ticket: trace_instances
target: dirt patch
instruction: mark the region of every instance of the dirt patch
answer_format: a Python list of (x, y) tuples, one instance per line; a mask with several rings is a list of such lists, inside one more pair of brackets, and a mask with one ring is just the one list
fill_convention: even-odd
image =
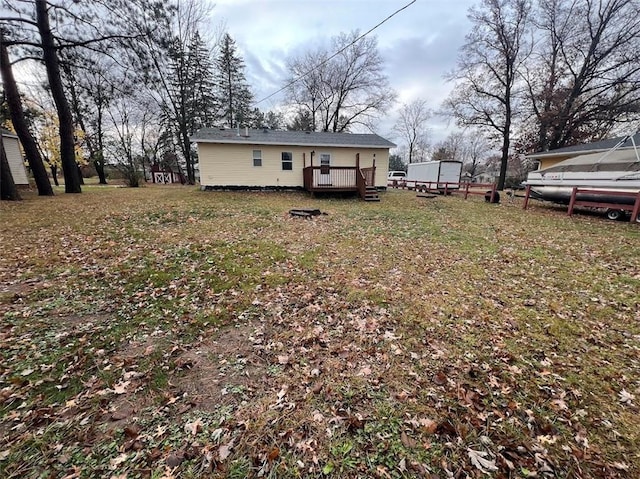
[(10, 284), (0, 284), (0, 305), (7, 304), (21, 303), (34, 291), (41, 285), (35, 281), (29, 281), (27, 282), (17, 282)]
[(256, 353), (251, 339), (256, 329), (250, 324), (232, 327), (221, 332), (217, 338), (205, 341), (188, 351), (183, 352), (176, 360), (176, 374), (170, 378), (171, 385), (180, 392), (187, 395), (190, 401), (196, 403), (198, 408), (207, 411), (215, 410), (221, 406), (235, 404), (254, 398), (264, 390), (264, 381), (267, 371), (264, 361)]

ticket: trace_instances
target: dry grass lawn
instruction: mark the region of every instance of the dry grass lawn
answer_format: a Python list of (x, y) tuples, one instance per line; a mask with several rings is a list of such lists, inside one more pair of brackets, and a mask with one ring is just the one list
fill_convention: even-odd
[[(40, 198), (29, 194), (22, 203), (0, 203), (0, 342), (0, 476), (10, 478), (380, 477), (639, 478), (640, 474), (640, 226), (608, 221), (593, 215), (566, 216), (565, 211), (537, 205), (524, 213), (518, 202), (495, 205), (452, 197), (421, 199), (407, 191), (388, 191), (377, 205), (350, 199), (313, 199), (302, 193), (201, 192), (189, 187), (104, 188), (88, 186), (82, 194)], [(329, 214), (309, 220), (288, 217), (289, 208), (314, 206)]]

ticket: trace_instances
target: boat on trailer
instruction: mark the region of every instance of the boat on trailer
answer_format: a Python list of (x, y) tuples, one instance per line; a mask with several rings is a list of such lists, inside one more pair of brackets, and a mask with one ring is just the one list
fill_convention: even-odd
[[(602, 190), (602, 194), (579, 193), (577, 199), (585, 201), (599, 201), (617, 204), (633, 204), (635, 200), (632, 195), (637, 194), (640, 190), (640, 152), (631, 135), (624, 138), (610, 150), (604, 153), (596, 153), (581, 155), (565, 160), (545, 169), (530, 172), (524, 184), (530, 186), (530, 196), (536, 199), (563, 204), (569, 204), (574, 187), (585, 188), (592, 190)], [(630, 192), (630, 196), (606, 195), (606, 191)], [(619, 149), (629, 138), (633, 144), (633, 148)]]

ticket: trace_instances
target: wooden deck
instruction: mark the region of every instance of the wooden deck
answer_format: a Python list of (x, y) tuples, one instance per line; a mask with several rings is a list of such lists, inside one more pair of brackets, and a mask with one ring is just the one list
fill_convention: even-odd
[(304, 189), (313, 193), (320, 192), (333, 192), (337, 193), (344, 192), (357, 192), (361, 198), (367, 201), (380, 201), (375, 186), (375, 167), (365, 168), (360, 168), (356, 166), (308, 166), (303, 169)]

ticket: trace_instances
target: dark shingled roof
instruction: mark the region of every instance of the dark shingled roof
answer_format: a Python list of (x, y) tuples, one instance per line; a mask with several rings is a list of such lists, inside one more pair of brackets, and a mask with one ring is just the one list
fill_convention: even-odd
[[(537, 158), (551, 156), (563, 155), (577, 153), (581, 154), (588, 153), (606, 151), (612, 148), (625, 138), (628, 139), (618, 148), (632, 148), (633, 144), (629, 136), (623, 137), (625, 136), (602, 140), (596, 142), (565, 147), (556, 149), (532, 154), (528, 155), (529, 158)], [(640, 147), (640, 132), (632, 136), (636, 146)]]
[(0, 128), (0, 133), (4, 136), (16, 137), (17, 139), (17, 135), (14, 133), (6, 129), (2, 128)]
[(192, 142), (211, 143), (264, 145), (313, 146), (360, 148), (394, 148), (395, 144), (375, 134), (360, 134), (325, 132), (283, 131), (264, 129), (249, 129), (246, 137), (246, 129), (240, 129), (240, 137), (236, 129), (225, 129), (203, 128), (190, 137)]

